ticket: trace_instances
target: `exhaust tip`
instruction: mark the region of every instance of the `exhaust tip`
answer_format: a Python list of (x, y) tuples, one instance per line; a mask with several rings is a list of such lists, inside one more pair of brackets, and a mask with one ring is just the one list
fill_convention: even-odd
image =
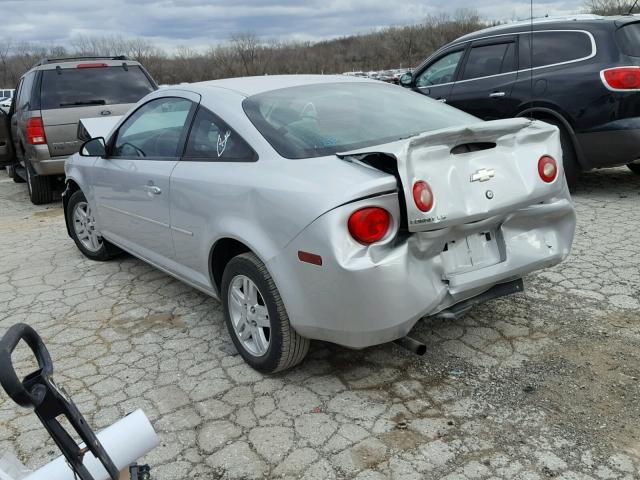
[(419, 356), (422, 356), (426, 354), (427, 348), (425, 344), (413, 338), (407, 336), (394, 341), (394, 343), (403, 348)]

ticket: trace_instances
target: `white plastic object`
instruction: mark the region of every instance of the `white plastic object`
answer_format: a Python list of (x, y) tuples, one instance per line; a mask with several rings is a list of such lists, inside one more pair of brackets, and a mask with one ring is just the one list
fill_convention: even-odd
[[(148, 419), (142, 410), (137, 410), (96, 435), (120, 472), (155, 448), (159, 443), (159, 439)], [(74, 480), (74, 473), (67, 463), (65, 458), (62, 456), (27, 476), (24, 480)], [(110, 477), (100, 462), (89, 451), (84, 458), (84, 464), (92, 475), (95, 480), (110, 480)]]

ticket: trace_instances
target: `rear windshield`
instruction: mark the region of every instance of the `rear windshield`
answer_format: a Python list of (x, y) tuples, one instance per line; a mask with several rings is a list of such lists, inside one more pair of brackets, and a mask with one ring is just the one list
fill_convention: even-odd
[(341, 83), (319, 84), (281, 89), (252, 96), (244, 100), (243, 105), (246, 114), (259, 131), (282, 157), (295, 159), (324, 156), (396, 141), (424, 132), (481, 121), (461, 111), (432, 100), (421, 94), (396, 86), (380, 83), (345, 82)]
[(43, 110), (93, 105), (107, 105), (135, 103), (155, 88), (140, 67), (133, 65), (126, 69), (121, 66), (94, 68), (79, 68), (44, 70), (43, 74), (41, 92), (41, 106)]
[(640, 57), (640, 23), (631, 23), (619, 29), (616, 34), (619, 47), (623, 54), (636, 57)]

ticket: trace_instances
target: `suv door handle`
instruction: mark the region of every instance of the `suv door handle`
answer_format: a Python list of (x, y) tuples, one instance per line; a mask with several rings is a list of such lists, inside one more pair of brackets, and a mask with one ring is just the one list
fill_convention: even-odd
[(154, 195), (158, 195), (162, 193), (162, 192), (161, 188), (154, 185), (147, 185), (144, 187), (147, 192)]
[(494, 92), (489, 95), (491, 99), (492, 98), (498, 98), (505, 97), (506, 95), (506, 93), (504, 92)]

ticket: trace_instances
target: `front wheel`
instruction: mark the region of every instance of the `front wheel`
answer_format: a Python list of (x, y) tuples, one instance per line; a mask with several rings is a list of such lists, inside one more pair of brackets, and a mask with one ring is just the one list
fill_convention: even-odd
[(93, 210), (86, 199), (82, 191), (76, 191), (69, 199), (65, 216), (70, 228), (71, 235), (79, 250), (87, 257), (93, 260), (101, 261), (105, 261), (120, 253), (119, 249), (102, 238), (96, 228), (96, 222)]
[(631, 163), (626, 166), (632, 171), (632, 172), (638, 175), (640, 175), (640, 163)]
[(233, 342), (240, 354), (249, 365), (262, 372), (273, 373), (290, 368), (300, 363), (305, 357), (309, 349), (310, 341), (300, 336), (291, 326), (282, 300), (275, 283), (263, 263), (252, 253), (244, 253), (233, 258), (226, 267), (223, 275), (221, 294), (226, 325)]

